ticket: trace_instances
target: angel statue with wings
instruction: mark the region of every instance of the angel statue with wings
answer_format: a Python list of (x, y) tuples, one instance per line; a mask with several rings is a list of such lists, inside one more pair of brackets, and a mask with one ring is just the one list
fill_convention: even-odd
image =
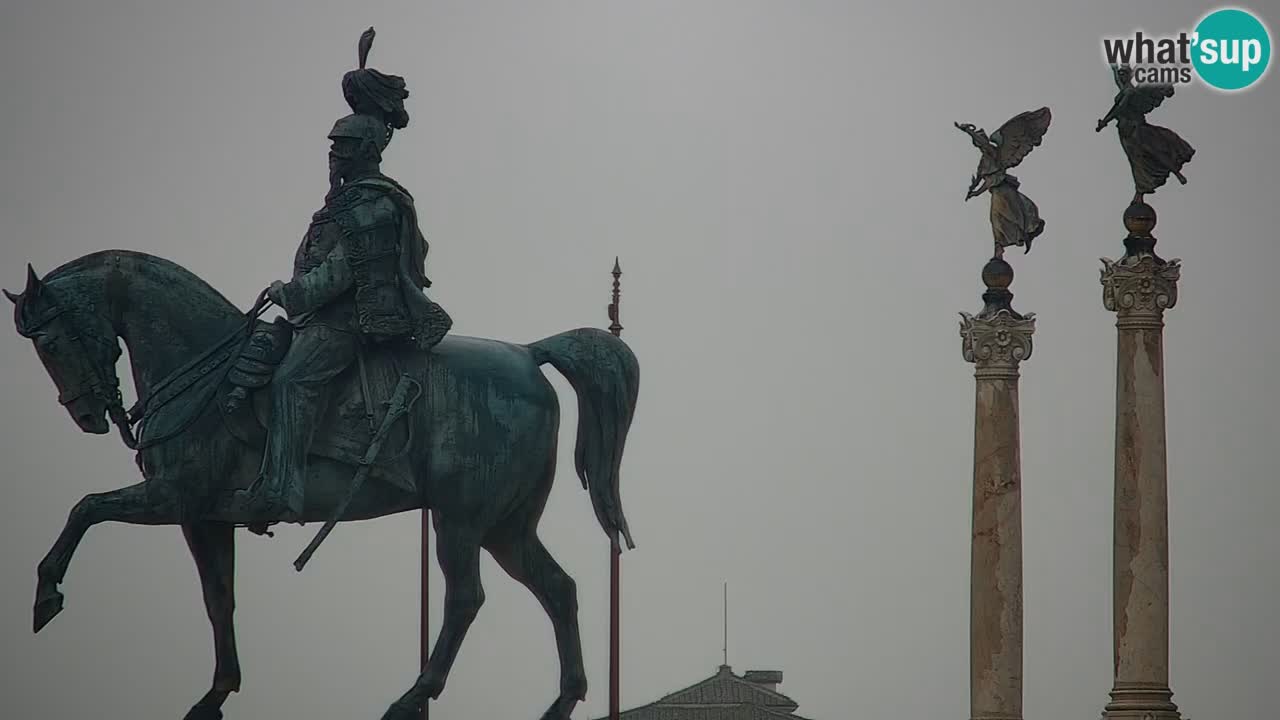
[(1171, 173), (1183, 184), (1188, 181), (1180, 172), (1183, 165), (1190, 161), (1195, 151), (1188, 143), (1171, 130), (1147, 123), (1145, 116), (1174, 94), (1174, 87), (1167, 85), (1133, 85), (1133, 70), (1127, 66), (1113, 66), (1114, 80), (1119, 89), (1112, 107), (1105, 117), (1098, 121), (1096, 131), (1101, 132), (1112, 120), (1116, 122), (1119, 138), (1130, 164), (1135, 186), (1134, 204), (1143, 203), (1143, 195), (1153, 193), (1166, 182)]
[(969, 135), (982, 154), (978, 167), (971, 181), (965, 201), (989, 191), (991, 196), (990, 218), (995, 242), (995, 257), (1002, 257), (1004, 247), (1021, 246), (1029, 253), (1032, 241), (1042, 233), (1045, 225), (1034, 202), (1019, 191), (1020, 183), (1008, 170), (1018, 165), (1035, 147), (1039, 146), (1050, 124), (1051, 116), (1049, 108), (1043, 107), (1037, 110), (1020, 113), (1005, 123), (989, 137), (984, 130), (969, 124), (954, 123), (956, 127)]

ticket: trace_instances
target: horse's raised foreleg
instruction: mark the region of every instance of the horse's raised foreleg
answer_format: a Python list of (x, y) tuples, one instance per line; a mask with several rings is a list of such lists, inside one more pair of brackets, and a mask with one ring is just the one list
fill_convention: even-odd
[(177, 524), (177, 506), (148, 496), (148, 483), (144, 482), (129, 487), (109, 492), (86, 495), (74, 506), (62, 531), (50, 551), (39, 564), (37, 571), (38, 579), (33, 628), (37, 633), (63, 609), (63, 595), (57, 588), (64, 578), (75, 550), (89, 528), (101, 522), (114, 521), (148, 525)]
[(586, 698), (587, 682), (583, 661), (577, 612), (576, 583), (557, 563), (534, 532), (529, 533), (513, 540), (486, 545), (494, 558), (512, 578), (528, 588), (541, 604), (551, 621), (557, 646), (561, 670), (560, 695), (543, 716), (543, 720), (568, 720), (576, 704)]
[(460, 649), (463, 639), (484, 601), (479, 564), (480, 543), (473, 529), (452, 524), (448, 518), (441, 518), (436, 526), (436, 542), (437, 556), (446, 585), (442, 624), (428, 662), (411, 690), (394, 703), (384, 715), (382, 720), (413, 720), (420, 716), (421, 707), (430, 699), (436, 699), (443, 690), (447, 677)]
[(205, 605), (213, 629), (215, 653), (215, 669), (212, 689), (186, 714), (186, 720), (216, 720), (222, 717), (220, 708), (230, 693), (240, 690), (241, 676), (233, 621), (234, 603), (234, 561), (235, 557), (234, 526), (222, 523), (200, 523), (182, 526), (184, 536), (194, 560), (200, 577)]

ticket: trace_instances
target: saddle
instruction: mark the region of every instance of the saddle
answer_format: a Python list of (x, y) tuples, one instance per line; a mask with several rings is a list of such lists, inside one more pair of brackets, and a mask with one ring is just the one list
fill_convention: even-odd
[[(387, 409), (388, 402), (405, 367), (420, 364), (413, 361), (423, 354), (410, 348), (380, 344), (361, 347), (359, 359), (331, 382), (326, 412), (311, 443), (309, 455), (358, 467)], [(232, 435), (255, 449), (264, 450), (271, 412), (271, 395), (268, 391), (276, 370), (287, 354), (292, 342), (293, 328), (283, 317), (271, 322), (259, 321), (244, 348), (233, 360), (227, 375), (230, 388), (219, 403), (225, 424)], [(409, 492), (416, 491), (408, 454), (419, 424), (418, 413), (411, 413), (391, 426), (378, 459), (370, 469), (370, 475)], [(423, 379), (418, 371), (410, 373), (421, 383)]]

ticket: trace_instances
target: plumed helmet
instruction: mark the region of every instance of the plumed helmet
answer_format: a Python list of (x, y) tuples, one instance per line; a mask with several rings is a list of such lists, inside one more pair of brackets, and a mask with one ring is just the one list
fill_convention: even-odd
[(370, 27), (361, 35), (358, 46), (359, 68), (346, 73), (342, 79), (341, 86), (343, 95), (354, 114), (377, 118), (384, 127), (388, 143), (394, 131), (406, 127), (410, 119), (403, 103), (409, 94), (404, 78), (367, 67), (367, 60), (376, 34), (374, 28)]

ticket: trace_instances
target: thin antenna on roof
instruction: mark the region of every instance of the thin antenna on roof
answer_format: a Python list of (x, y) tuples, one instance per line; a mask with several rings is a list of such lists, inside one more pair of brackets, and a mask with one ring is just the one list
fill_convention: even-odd
[(724, 644), (723, 648), (724, 658), (724, 665), (728, 667), (727, 648), (728, 631), (727, 614), (727, 581), (724, 581), (724, 588), (723, 612), (724, 624)]

